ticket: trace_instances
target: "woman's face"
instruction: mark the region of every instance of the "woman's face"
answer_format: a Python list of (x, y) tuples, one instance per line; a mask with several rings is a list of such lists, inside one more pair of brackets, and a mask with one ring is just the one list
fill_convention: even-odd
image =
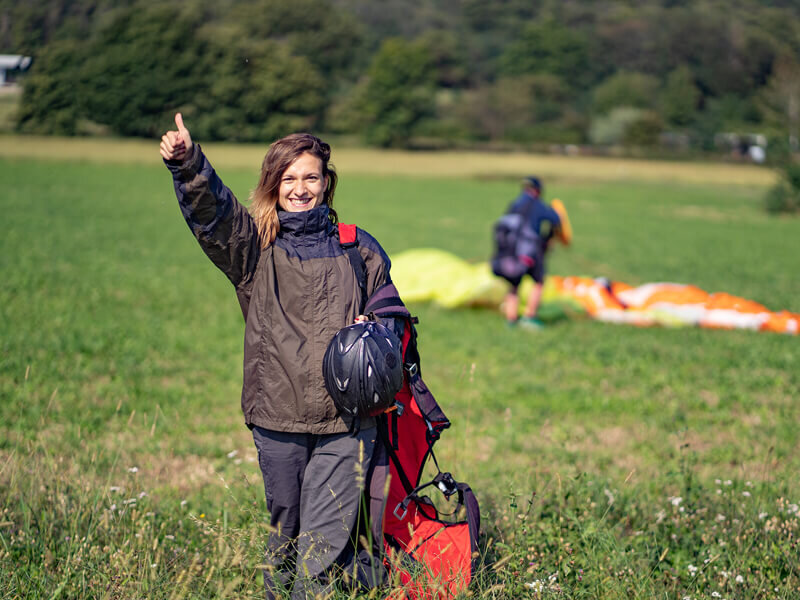
[(318, 206), (322, 203), (327, 185), (327, 177), (322, 176), (322, 160), (309, 153), (303, 153), (285, 170), (281, 178), (278, 201), (281, 208), (289, 212), (300, 212), (309, 210)]

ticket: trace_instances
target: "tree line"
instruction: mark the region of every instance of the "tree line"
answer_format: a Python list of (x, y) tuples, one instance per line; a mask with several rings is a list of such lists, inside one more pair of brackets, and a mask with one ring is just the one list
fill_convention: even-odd
[(723, 133), (759, 133), (769, 138), (771, 151), (797, 149), (800, 114), (800, 6), (791, 0), (643, 0), (639, 1), (545, 0), (446, 0), (375, 2), (368, 0), (189, 0), (167, 3), (154, 0), (42, 0), (30, 3), (0, 0), (0, 52), (33, 55), (34, 63), (25, 77), (17, 127), (28, 133), (78, 135), (97, 133), (155, 137), (169, 124), (175, 111), (182, 110), (199, 139), (262, 142), (298, 129), (357, 135), (376, 146), (503, 144), (593, 144), (714, 149)]

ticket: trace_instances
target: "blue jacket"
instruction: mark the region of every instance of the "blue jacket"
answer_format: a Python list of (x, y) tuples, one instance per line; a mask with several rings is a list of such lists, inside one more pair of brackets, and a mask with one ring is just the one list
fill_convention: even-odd
[[(513, 212), (524, 215), (529, 211), (530, 226), (540, 238), (542, 242), (542, 250), (545, 250), (555, 230), (561, 223), (560, 218), (556, 212), (550, 205), (543, 202), (539, 196), (532, 196), (527, 191), (523, 190), (510, 206), (508, 212)], [(547, 223), (548, 227), (542, 228), (543, 223)]]

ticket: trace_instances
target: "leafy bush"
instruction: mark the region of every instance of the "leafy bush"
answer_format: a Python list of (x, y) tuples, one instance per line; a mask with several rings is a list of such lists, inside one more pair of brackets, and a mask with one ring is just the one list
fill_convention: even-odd
[(593, 102), (595, 110), (600, 113), (605, 113), (619, 106), (632, 106), (638, 108), (651, 108), (655, 103), (659, 82), (656, 77), (642, 73), (632, 72), (618, 72), (604, 81), (593, 90)]
[(764, 201), (764, 206), (767, 212), (773, 214), (800, 212), (800, 164), (796, 163), (788, 163), (782, 167), (782, 176), (781, 180), (767, 192)]
[(25, 81), (18, 117), (18, 127), (22, 132), (37, 134), (72, 135), (76, 133), (78, 121), (82, 115), (80, 104), (81, 100), (78, 90), (79, 67), (85, 55), (84, 47), (80, 42), (73, 40), (50, 43), (42, 50)]
[(431, 58), (426, 48), (405, 41), (399, 38), (391, 38), (384, 42), (369, 68), (367, 84), (362, 88), (363, 96), (361, 102), (362, 109), (367, 122), (365, 131), (368, 142), (383, 147), (405, 145), (415, 132), (415, 128), (422, 120), (431, 115), (434, 102), (434, 73)]
[(764, 205), (767, 212), (772, 214), (787, 213), (792, 213), (797, 211), (800, 204), (800, 199), (795, 191), (784, 182), (780, 183), (772, 187), (767, 193), (764, 200)]

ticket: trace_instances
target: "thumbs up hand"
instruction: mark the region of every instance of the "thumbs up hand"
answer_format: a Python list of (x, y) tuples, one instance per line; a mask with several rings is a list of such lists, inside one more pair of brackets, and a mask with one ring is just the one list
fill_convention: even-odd
[(172, 161), (183, 161), (185, 157), (191, 153), (193, 143), (189, 131), (184, 125), (181, 113), (176, 113), (175, 118), (176, 130), (167, 131), (162, 137), (160, 147), (160, 154), (165, 160)]

